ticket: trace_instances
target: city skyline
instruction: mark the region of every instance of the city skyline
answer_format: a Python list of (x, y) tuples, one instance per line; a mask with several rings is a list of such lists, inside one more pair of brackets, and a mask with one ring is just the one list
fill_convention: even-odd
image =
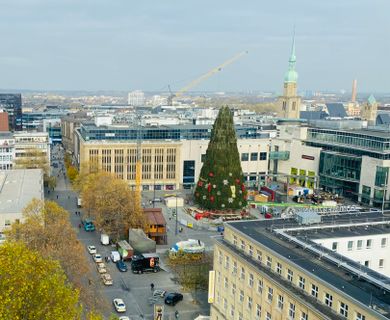
[(8, 89), (55, 90), (132, 90), (157, 91), (166, 90), (169, 83), (174, 91), (243, 50), (248, 50), (249, 54), (193, 89), (195, 91), (230, 91), (263, 90), (282, 91), (283, 74), (287, 71), (293, 26), (296, 25), (296, 51), (299, 90), (351, 90), (352, 79), (358, 79), (358, 92), (386, 92), (388, 68), (386, 64), (390, 46), (389, 41), (383, 41), (390, 26), (385, 14), (390, 8), (389, 2), (378, 0), (367, 3), (357, 3), (352, 1), (315, 3), (305, 0), (286, 3), (279, 1), (262, 5), (250, 0), (243, 6), (232, 1), (192, 2), (167, 1), (163, 4), (151, 3), (130, 3), (123, 1), (108, 4), (102, 1), (80, 3), (74, 0), (58, 1), (54, 4), (47, 0), (20, 0), (15, 3), (10, 1), (4, 1), (0, 15), (0, 33), (2, 40), (2, 50), (0, 54), (0, 68), (4, 76), (0, 80), (0, 88)]

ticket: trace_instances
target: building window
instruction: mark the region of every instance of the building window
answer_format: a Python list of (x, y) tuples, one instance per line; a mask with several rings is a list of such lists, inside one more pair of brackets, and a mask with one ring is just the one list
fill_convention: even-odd
[(264, 319), (268, 320), (272, 320), (272, 317), (270, 313), (268, 311), (266, 314), (266, 318)]
[(267, 257), (267, 267), (271, 268), (272, 266), (272, 258), (268, 256)]
[(234, 306), (232, 305), (231, 304), (230, 313), (232, 318), (234, 318), (235, 310)]
[(251, 245), (249, 245), (249, 255), (252, 256), (253, 256), (253, 246)]
[(299, 289), (300, 287), (303, 291), (305, 288), (305, 278), (304, 278), (301, 276), (299, 276), (299, 281), (298, 285), (299, 283)]
[(354, 241), (348, 241), (348, 251), (352, 251), (353, 249), (353, 245)]
[(301, 313), (301, 317), (300, 320), (308, 320), (308, 314), (302, 311)]
[(343, 302), (340, 302), (340, 306), (339, 313), (346, 318), (348, 317), (348, 305)]
[(361, 250), (362, 249), (362, 245), (363, 241), (362, 240), (358, 240), (357, 243), (357, 250)]
[(294, 319), (295, 317), (295, 304), (291, 303), (290, 302), (289, 311), (289, 315), (290, 319)]
[(387, 246), (387, 238), (382, 238), (381, 241), (381, 247), (383, 248)]
[(367, 249), (371, 249), (372, 244), (372, 240), (371, 239), (367, 239), (366, 243), (366, 247)]
[(228, 278), (226, 277), (224, 277), (224, 286), (227, 290), (228, 288)]
[(288, 270), (287, 277), (288, 281), (292, 282), (293, 280), (293, 271), (289, 269)]
[(354, 319), (359, 320), (366, 320), (366, 319), (365, 315), (362, 314), (358, 312), (356, 312), (356, 318)]
[(218, 254), (218, 260), (219, 264), (222, 264), (223, 259), (223, 255), (221, 251), (219, 251)]
[(248, 161), (249, 159), (249, 153), (242, 153), (241, 156), (241, 161)]
[(332, 249), (333, 251), (337, 251), (338, 243), (339, 242), (333, 242), (332, 245)]
[(383, 187), (387, 184), (386, 177), (389, 177), (389, 168), (387, 167), (382, 167), (378, 166), (376, 167), (375, 186), (379, 187)]
[(243, 280), (245, 280), (245, 270), (242, 266), (240, 274), (240, 278)]
[(235, 275), (237, 274), (237, 263), (235, 260), (233, 263), (232, 274)]
[(220, 283), (221, 281), (221, 274), (218, 270), (217, 272), (217, 283)]
[(379, 268), (384, 268), (384, 259), (379, 259)]
[(268, 289), (268, 293), (267, 298), (270, 303), (272, 302), (273, 296), (273, 288), (269, 287)]
[(247, 305), (248, 309), (252, 309), (252, 307), (253, 299), (250, 297), (248, 297)]
[(240, 312), (239, 311), (238, 320), (243, 320), (243, 314)]
[(10, 226), (11, 225), (11, 221), (7, 219), (5, 221), (5, 226)]
[(233, 245), (236, 246), (237, 246), (237, 238), (234, 234), (233, 239)]
[(245, 241), (241, 240), (241, 248), (244, 252), (245, 251), (246, 245), (245, 246)]
[(255, 317), (256, 315), (256, 320), (260, 320), (261, 316), (261, 306), (258, 304), (256, 304), (256, 310)]
[(364, 263), (365, 267), (369, 267), (370, 263), (369, 259), (368, 261), (367, 259)]
[(232, 285), (232, 289), (231, 292), (233, 296), (235, 296), (236, 290), (236, 284), (233, 283)]
[(242, 290), (240, 290), (239, 301), (242, 302), (244, 301), (244, 291)]
[(249, 287), (251, 287), (252, 289), (254, 282), (254, 278), (253, 274), (249, 274), (249, 283), (248, 281)]
[(278, 262), (276, 267), (276, 271), (280, 276), (282, 273), (282, 267), (281, 263)]
[(227, 299), (225, 298), (223, 298), (223, 306), (224, 310), (227, 310)]
[(227, 255), (225, 258), (225, 268), (228, 269), (229, 269), (230, 265), (230, 259)]
[(262, 262), (262, 252), (258, 250), (257, 251), (257, 260), (260, 262)]
[(262, 280), (258, 280), (257, 292), (260, 294), (262, 293), (263, 289), (263, 282)]
[(311, 295), (316, 298), (318, 298), (318, 286), (317, 286), (314, 284), (312, 284)]
[(260, 161), (264, 161), (267, 160), (267, 152), (260, 152), (259, 155), (259, 159)]
[(251, 161), (257, 161), (258, 159), (258, 153), (257, 152), (255, 153), (251, 153), (250, 158)]
[(278, 295), (278, 301), (277, 305), (278, 309), (282, 310), (283, 309), (284, 301), (284, 297), (280, 295)]
[(325, 295), (325, 302), (324, 300), (325, 304), (329, 307), (332, 307), (333, 303), (333, 296), (331, 294), (327, 293)]

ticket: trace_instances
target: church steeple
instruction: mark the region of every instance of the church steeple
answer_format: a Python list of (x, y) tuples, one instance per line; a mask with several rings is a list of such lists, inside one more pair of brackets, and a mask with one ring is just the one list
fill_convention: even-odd
[(287, 72), (285, 75), (285, 83), (291, 82), (296, 83), (298, 78), (298, 75), (296, 71), (295, 70), (296, 59), (295, 50), (295, 30), (294, 32), (292, 42), (291, 54), (289, 60), (289, 67)]

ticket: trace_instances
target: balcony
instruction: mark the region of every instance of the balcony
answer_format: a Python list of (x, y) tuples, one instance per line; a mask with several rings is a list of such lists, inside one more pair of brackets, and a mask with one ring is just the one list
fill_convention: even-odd
[(280, 160), (284, 161), (289, 160), (290, 152), (288, 151), (271, 151), (269, 155), (270, 160)]

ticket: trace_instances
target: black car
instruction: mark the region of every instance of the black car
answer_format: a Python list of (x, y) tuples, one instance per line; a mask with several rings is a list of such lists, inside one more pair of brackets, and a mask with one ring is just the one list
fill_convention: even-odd
[(183, 295), (179, 293), (169, 293), (165, 298), (164, 303), (165, 301), (165, 304), (173, 306), (177, 304), (176, 303), (183, 300)]
[(126, 272), (128, 269), (127, 265), (122, 261), (120, 260), (116, 262), (116, 265), (119, 270), (119, 271), (124, 272)]

